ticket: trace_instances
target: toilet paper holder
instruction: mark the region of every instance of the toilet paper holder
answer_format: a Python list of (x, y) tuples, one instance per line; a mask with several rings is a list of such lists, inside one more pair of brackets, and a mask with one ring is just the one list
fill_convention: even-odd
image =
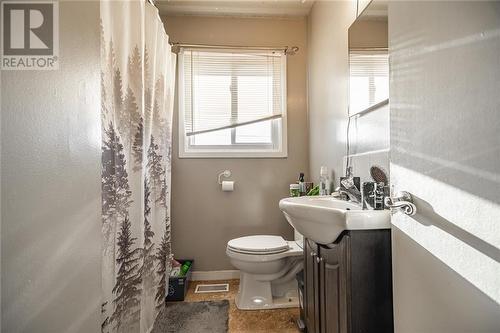
[(221, 187), (222, 191), (226, 192), (230, 192), (234, 191), (234, 181), (228, 181), (222, 180), (222, 177), (227, 178), (231, 176), (231, 171), (229, 170), (224, 170), (224, 171), (218, 174), (218, 183)]
[(222, 185), (222, 177), (227, 178), (231, 176), (231, 171), (229, 170), (224, 170), (224, 171), (219, 173), (218, 176), (218, 184), (221, 185)]

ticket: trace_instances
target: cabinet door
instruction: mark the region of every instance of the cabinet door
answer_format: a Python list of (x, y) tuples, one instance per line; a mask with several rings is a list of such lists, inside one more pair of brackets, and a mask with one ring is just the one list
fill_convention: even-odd
[(304, 306), (305, 322), (308, 333), (319, 333), (319, 314), (318, 291), (318, 265), (316, 261), (317, 257), (318, 248), (316, 244), (310, 240), (304, 239), (304, 255), (305, 253), (304, 262)]
[(349, 236), (345, 235), (339, 242), (328, 247), (320, 246), (319, 251), (320, 260), (319, 271), (319, 282), (320, 320), (321, 333), (347, 333), (349, 328), (348, 311), (348, 272), (349, 266), (348, 262), (349, 254)]

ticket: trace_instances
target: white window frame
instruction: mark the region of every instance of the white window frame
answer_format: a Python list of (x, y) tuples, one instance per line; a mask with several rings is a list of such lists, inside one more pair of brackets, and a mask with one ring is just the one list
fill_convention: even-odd
[[(179, 158), (287, 158), (287, 59), (286, 55), (281, 58), (281, 94), (282, 118), (271, 120), (271, 132), (273, 143), (277, 142), (278, 146), (274, 148), (269, 148), (270, 144), (239, 144), (235, 143), (235, 136), (236, 128), (231, 128), (231, 145), (209, 146), (196, 146), (190, 145), (190, 139), (185, 135), (185, 129), (184, 80), (184, 61), (181, 50), (178, 57), (178, 124)], [(251, 53), (256, 51), (251, 49), (228, 49), (222, 50), (238, 53)]]

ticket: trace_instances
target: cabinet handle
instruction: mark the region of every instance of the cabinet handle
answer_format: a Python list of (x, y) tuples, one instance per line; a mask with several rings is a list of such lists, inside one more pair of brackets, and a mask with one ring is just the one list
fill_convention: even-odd
[(323, 258), (321, 257), (316, 257), (316, 262), (319, 263), (323, 261)]
[(310, 255), (312, 257), (314, 257), (318, 255), (314, 252), (311, 252)]

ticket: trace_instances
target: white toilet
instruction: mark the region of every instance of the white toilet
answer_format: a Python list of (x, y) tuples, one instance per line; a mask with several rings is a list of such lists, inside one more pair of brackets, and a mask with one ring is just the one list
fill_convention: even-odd
[(248, 310), (299, 307), (297, 284), (295, 276), (303, 268), (302, 245), (301, 241), (286, 241), (281, 236), (255, 235), (232, 239), (227, 244), (226, 252), (233, 266), (240, 270), (240, 284), (238, 293), (235, 300), (236, 305), (239, 309)]

